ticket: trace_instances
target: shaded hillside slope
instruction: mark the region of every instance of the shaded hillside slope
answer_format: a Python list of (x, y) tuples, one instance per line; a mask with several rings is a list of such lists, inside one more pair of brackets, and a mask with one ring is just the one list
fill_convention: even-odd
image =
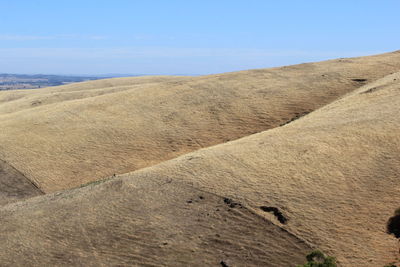
[[(287, 125), (227, 143), (200, 150), (157, 165), (118, 177), (103, 183), (7, 205), (0, 209), (1, 222), (0, 227), (0, 261), (7, 264), (25, 264), (28, 260), (36, 265), (57, 264), (97, 265), (132, 264), (197, 266), (216, 265), (221, 260), (233, 266), (292, 266), (302, 261), (301, 256), (315, 246), (338, 258), (341, 266), (381, 266), (395, 259), (397, 252), (397, 240), (385, 233), (385, 224), (400, 201), (400, 193), (398, 185), (400, 169), (400, 116), (400, 72), (363, 87), (337, 101)], [(276, 209), (275, 216), (267, 211)], [(279, 221), (280, 215), (287, 219)]]
[(17, 170), (4, 161), (0, 160), (0, 205), (2, 205), (13, 202), (21, 200), (35, 196), (41, 195), (43, 193), (22, 174)]
[(50, 192), (73, 187), (117, 173), (123, 173), (150, 166), (195, 150), (235, 139), (278, 126), (326, 104), (367, 82), (384, 76), (400, 68), (400, 52), (350, 59), (342, 59), (270, 69), (255, 70), (191, 78), (187, 77), (159, 78), (155, 81), (151, 78), (135, 78), (108, 80), (105, 85), (100, 81), (91, 82), (63, 87), (43, 89), (32, 94), (25, 92), (0, 92), (0, 141), (1, 145), (0, 158), (8, 161), (46, 192)]

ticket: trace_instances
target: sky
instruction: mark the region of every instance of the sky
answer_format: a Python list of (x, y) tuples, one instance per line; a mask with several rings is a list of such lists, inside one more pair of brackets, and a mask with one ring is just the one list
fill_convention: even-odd
[(376, 54), (400, 49), (400, 0), (283, 0), (279, 1), (257, 0), (93, 0), (0, 0), (0, 73), (101, 75), (99, 74), (164, 74), (197, 75), (285, 65), (336, 58)]

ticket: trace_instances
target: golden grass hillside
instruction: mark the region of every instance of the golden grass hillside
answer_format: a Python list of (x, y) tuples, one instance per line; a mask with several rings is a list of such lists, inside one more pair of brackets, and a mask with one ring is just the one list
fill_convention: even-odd
[(0, 158), (15, 168), (46, 193), (73, 187), (119, 173), (124, 173), (147, 167), (198, 149), (222, 143), (278, 126), (327, 104), (367, 82), (371, 82), (400, 69), (400, 52), (349, 59), (342, 59), (277, 68), (256, 70), (198, 77), (158, 77), (128, 78), (89, 82), (39, 90), (0, 92)]
[[(340, 266), (381, 266), (396, 259), (398, 253), (397, 240), (385, 233), (385, 223), (399, 203), (400, 193), (398, 185), (400, 169), (400, 116), (400, 73), (395, 73), (354, 91), (344, 97), (289, 124), (223, 144), (200, 150), (157, 165), (120, 176), (99, 184), (39, 197), (3, 206), (0, 210), (2, 221), (0, 225), (0, 261), (8, 265), (56, 265), (108, 266), (112, 265), (177, 266), (217, 266), (222, 261), (230, 266), (292, 266), (303, 261), (303, 256), (315, 246), (338, 258)], [(274, 216), (269, 210), (277, 211)]]

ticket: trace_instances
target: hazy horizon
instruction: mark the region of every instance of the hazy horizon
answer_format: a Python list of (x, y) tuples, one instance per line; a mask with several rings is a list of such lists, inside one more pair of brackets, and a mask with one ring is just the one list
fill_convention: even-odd
[(400, 1), (337, 1), (329, 3), (318, 1), (283, 1), (276, 3), (261, 1), (242, 2), (238, 1), (205, 1), (194, 3), (183, 1), (157, 1), (135, 2), (122, 0), (116, 1), (58, 1), (42, 0), (17, 2), (6, 0), (1, 3), (5, 12), (0, 19), (2, 26), (0, 33), (0, 73), (96, 76), (106, 74), (123, 75), (198, 75), (279, 66), (344, 57), (362, 56), (398, 50), (400, 41), (398, 14)]

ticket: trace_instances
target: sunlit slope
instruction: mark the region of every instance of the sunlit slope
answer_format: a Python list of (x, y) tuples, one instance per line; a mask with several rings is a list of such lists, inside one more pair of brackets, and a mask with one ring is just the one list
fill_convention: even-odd
[[(134, 78), (118, 80), (124, 83), (113, 84), (105, 89), (95, 89), (99, 86), (104, 88), (100, 81), (95, 81), (96, 86), (90, 86), (91, 82), (84, 83), (85, 89), (79, 89), (79, 85), (70, 85), (61, 90), (56, 88), (35, 91), (11, 102), (3, 101), (0, 105), (0, 140), (1, 146), (0, 157), (9, 162), (46, 192), (69, 188), (118, 173), (123, 173), (150, 166), (195, 150), (235, 139), (278, 126), (294, 118), (324, 105), (366, 83), (400, 69), (400, 52), (369, 57), (343, 59), (278, 68), (247, 71), (191, 78), (173, 77), (167, 81), (162, 77), (154, 83), (151, 79), (136, 83), (131, 89), (127, 84)], [(21, 92), (1, 92), (0, 99), (16, 99)]]
[(107, 79), (91, 81), (76, 83), (60, 86), (45, 88), (38, 90), (17, 90), (0, 92), (0, 114), (10, 113), (23, 110), (65, 101), (75, 100), (113, 93), (121, 91), (133, 89), (165, 82), (174, 81), (181, 81), (189, 79), (191, 77), (169, 76), (145, 76), (141, 77), (132, 77)]
[[(396, 259), (398, 241), (385, 233), (385, 224), (400, 201), (398, 182), (400, 178), (400, 116), (400, 74), (393, 74), (357, 90), (339, 100), (287, 125), (227, 143), (200, 150), (163, 163), (112, 179), (106, 182), (8, 205), (0, 209), (1, 222), (0, 227), (0, 262), (10, 265), (23, 264), (50, 265), (59, 264), (96, 265), (139, 264), (181, 266), (218, 265), (221, 260), (232, 266), (293, 266), (302, 261), (302, 256), (314, 246), (338, 257), (340, 266), (381, 266)], [(260, 207), (276, 208), (286, 220), (263, 211)]]
[(0, 211), (2, 222), (0, 226), (0, 262), (6, 266), (190, 266), (222, 266), (221, 261), (230, 266), (291, 266), (295, 263), (302, 263), (306, 254), (311, 248), (306, 243), (244, 207), (227, 205), (222, 197), (201, 191), (186, 184), (168, 180), (163, 177), (149, 177), (149, 179), (116, 181), (96, 187), (89, 186), (70, 192), (64, 192), (33, 199), (4, 207)]
[(369, 85), (336, 102), (287, 125), (229, 143), (198, 151), (126, 176), (133, 180), (147, 179), (151, 177), (169, 178), (173, 181), (184, 181), (196, 188), (232, 198), (251, 207), (260, 214), (265, 214), (259, 207), (264, 206), (276, 207), (288, 218), (288, 222), (284, 227), (300, 238), (305, 240), (331, 254), (337, 256), (343, 266), (381, 266), (395, 259), (398, 254), (397, 240), (385, 233), (386, 222), (400, 203), (400, 116), (400, 74), (396, 73)]

